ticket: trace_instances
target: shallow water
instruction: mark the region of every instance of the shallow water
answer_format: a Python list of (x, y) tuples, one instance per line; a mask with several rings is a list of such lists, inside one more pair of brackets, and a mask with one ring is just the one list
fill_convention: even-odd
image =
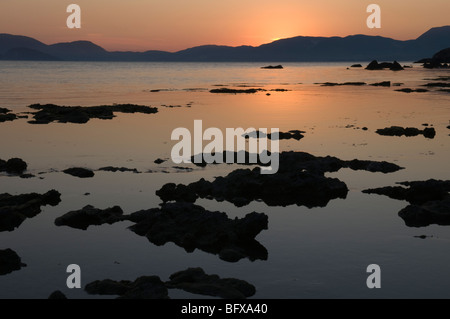
[[(75, 263), (82, 267), (82, 285), (98, 279), (133, 280), (142, 275), (157, 275), (166, 281), (171, 273), (191, 267), (202, 267), (207, 273), (246, 280), (257, 287), (255, 298), (450, 298), (450, 279), (445, 275), (449, 265), (450, 227), (408, 228), (397, 214), (408, 203), (379, 196), (360, 193), (364, 189), (391, 185), (404, 180), (450, 179), (449, 158), (450, 94), (441, 92), (411, 93), (394, 92), (395, 87), (322, 87), (313, 83), (360, 81), (371, 83), (385, 81), (402, 82), (404, 87), (418, 88), (429, 81), (423, 79), (449, 75), (446, 70), (424, 70), (418, 66), (399, 72), (350, 69), (343, 63), (324, 64), (288, 63), (283, 70), (260, 70), (260, 64), (244, 63), (104, 63), (14, 62), (0, 61), (0, 105), (16, 112), (27, 111), (27, 106), (34, 103), (49, 103), (84, 106), (117, 103), (135, 103), (159, 107), (158, 114), (118, 114), (114, 120), (92, 120), (85, 125), (69, 124), (29, 125), (25, 119), (0, 124), (0, 158), (21, 157), (28, 163), (30, 172), (44, 178), (23, 179), (0, 175), (1, 193), (17, 194), (55, 189), (62, 193), (62, 202), (56, 207), (45, 207), (39, 216), (25, 221), (16, 231), (0, 233), (1, 249), (11, 248), (17, 252), (27, 267), (0, 278), (0, 298), (46, 298), (54, 290), (62, 290), (70, 298), (90, 298), (83, 290), (68, 290), (65, 286), (67, 265)], [(372, 173), (345, 169), (328, 175), (344, 181), (350, 190), (346, 199), (332, 200), (326, 208), (286, 207), (270, 207), (257, 202), (239, 209), (229, 203), (201, 199), (196, 203), (210, 210), (224, 211), (231, 217), (242, 217), (253, 210), (269, 215), (269, 229), (261, 232), (257, 239), (269, 252), (269, 260), (251, 262), (245, 258), (237, 263), (224, 262), (214, 255), (197, 250), (192, 254), (171, 243), (158, 247), (128, 230), (129, 222), (93, 227), (83, 231), (53, 225), (55, 218), (89, 204), (100, 209), (120, 205), (125, 213), (156, 207), (162, 202), (154, 193), (167, 182), (190, 183), (203, 177), (209, 180), (234, 170), (239, 166), (219, 165), (176, 174), (170, 161), (158, 166), (152, 162), (158, 158), (169, 158), (173, 143), (170, 139), (172, 130), (179, 127), (192, 128), (195, 119), (202, 119), (204, 127), (280, 128), (281, 132), (296, 129), (306, 131), (305, 138), (299, 141), (281, 141), (281, 150), (305, 151), (317, 156), (330, 155), (349, 160), (354, 158), (394, 162), (406, 169), (390, 174)], [(392, 125), (420, 127), (424, 122), (433, 125), (438, 133), (434, 139), (378, 136), (374, 130)], [(83, 180), (58, 172), (73, 165), (97, 169), (104, 166), (121, 166), (156, 172), (144, 174), (97, 172), (95, 178)], [(268, 89), (283, 88), (291, 91), (235, 95), (212, 94), (207, 91), (219, 84), (234, 87), (245, 85)], [(369, 290), (366, 285), (366, 266), (376, 263), (382, 268), (382, 290)], [(201, 297), (178, 291), (169, 291), (172, 298)], [(160, 105), (185, 105), (192, 102), (192, 107), (166, 108)], [(419, 235), (434, 236), (425, 240), (414, 238)], [(368, 132), (357, 128), (368, 127)]]

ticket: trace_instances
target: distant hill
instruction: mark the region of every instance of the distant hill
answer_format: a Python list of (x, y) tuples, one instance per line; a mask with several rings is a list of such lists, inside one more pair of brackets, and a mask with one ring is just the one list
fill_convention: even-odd
[(415, 40), (402, 41), (379, 36), (355, 35), (344, 37), (306, 37), (302, 36), (278, 40), (273, 42), (256, 47), (250, 46), (241, 46), (237, 47), (209, 45), (195, 47), (173, 53), (161, 51), (131, 52), (110, 52), (89, 41), (80, 41), (48, 45), (29, 37), (6, 34), (0, 34), (0, 59), (15, 60), (56, 60), (79, 61), (167, 61), (220, 62), (274, 62), (360, 61), (381, 60), (394, 60), (413, 61), (426, 57), (431, 57), (435, 53), (450, 46), (450, 26), (444, 26), (430, 29)]

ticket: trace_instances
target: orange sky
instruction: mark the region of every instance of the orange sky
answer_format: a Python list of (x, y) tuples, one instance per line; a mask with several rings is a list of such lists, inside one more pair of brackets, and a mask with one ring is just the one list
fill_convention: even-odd
[[(310, 36), (344, 36), (352, 34), (380, 35), (404, 40), (416, 38), (431, 27), (449, 25), (450, 0), (347, 0), (343, 1), (331, 0), (223, 0), (84, 0), (1, 0), (0, 5), (0, 33), (7, 33), (31, 36), (47, 44), (79, 40), (90, 40), (108, 50), (126, 50), (143, 51), (152, 49), (175, 51), (202, 44), (239, 45), (258, 45), (270, 42), (275, 39), (301, 35)], [(66, 7), (72, 3), (80, 4), (82, 11), (82, 28), (76, 30), (66, 28)], [(382, 29), (368, 29), (366, 25), (367, 14), (366, 9), (371, 2), (380, 5), (382, 10)]]

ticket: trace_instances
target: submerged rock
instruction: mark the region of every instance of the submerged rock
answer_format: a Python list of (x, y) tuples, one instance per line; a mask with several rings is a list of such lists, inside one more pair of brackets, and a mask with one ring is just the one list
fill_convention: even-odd
[(352, 82), (338, 83), (330, 82), (327, 82), (323, 83), (318, 83), (322, 86), (363, 86), (367, 84), (368, 83), (362, 82)]
[[(287, 140), (292, 139), (299, 140), (303, 138), (304, 138), (304, 133), (307, 133), (306, 132), (298, 130), (292, 130), (288, 132), (279, 132), (278, 135), (278, 139), (281, 140)], [(267, 134), (263, 132), (257, 130), (243, 135), (243, 137), (248, 138), (263, 138), (274, 139), (274, 137), (272, 133)]]
[(40, 213), (41, 213), (41, 206), (49, 205), (54, 206), (58, 205), (61, 200), (60, 198), (61, 194), (54, 190), (52, 190), (42, 195), (35, 193), (19, 195), (0, 194), (0, 232), (5, 231), (12, 231), (21, 225), (25, 219), (34, 217)]
[(283, 69), (283, 66), (282, 65), (278, 65), (272, 66), (274, 65), (269, 65), (267, 66), (261, 67), (261, 69)]
[[(254, 239), (263, 230), (268, 228), (268, 217), (264, 214), (253, 212), (240, 219), (229, 219), (225, 213), (207, 211), (203, 207), (188, 203), (181, 202), (164, 204), (159, 208), (141, 211), (132, 214), (126, 218), (137, 223), (129, 228), (138, 235), (147, 237), (150, 242), (159, 246), (172, 242), (190, 252), (199, 249), (208, 253), (217, 254), (225, 261), (234, 262), (247, 257), (252, 261), (257, 259), (266, 260), (268, 255), (267, 250)], [(226, 253), (226, 251), (233, 252), (233, 254)]]
[(159, 164), (158, 165), (163, 163), (167, 161), (166, 160), (158, 158), (158, 159), (154, 161), (155, 164)]
[(430, 91), (426, 89), (420, 89), (420, 88), (418, 89), (405, 88), (396, 90), (394, 90), (398, 92), (409, 93), (414, 93), (412, 92), (421, 93), (425, 93)]
[(17, 116), (16, 114), (9, 113), (5, 114), (1, 114), (0, 112), (0, 123), (9, 121), (13, 121), (19, 118)]
[(440, 82), (430, 82), (432, 83), (428, 83), (422, 86), (431, 87), (450, 87), (450, 83)]
[(407, 226), (412, 227), (425, 227), (433, 224), (442, 225), (450, 225), (450, 194), (445, 199), (441, 200), (427, 202), (421, 205), (410, 205), (403, 209), (399, 212), (399, 216), (404, 220)]
[(7, 161), (1, 160), (0, 158), (0, 172), (6, 172), (10, 174), (19, 175), (21, 175), (27, 168), (27, 164), (26, 162), (19, 158), (12, 158)]
[(181, 289), (190, 293), (224, 298), (225, 299), (244, 299), (252, 296), (256, 293), (256, 289), (254, 286), (243, 280), (231, 278), (225, 278), (221, 279), (218, 275), (207, 275), (202, 268), (189, 268), (189, 269), (175, 273), (170, 276), (170, 281), (166, 283), (168, 288), (172, 288)]
[(70, 175), (81, 178), (90, 178), (95, 176), (95, 173), (91, 170), (85, 168), (73, 167), (75, 168), (70, 168), (63, 171), (65, 173), (69, 175)]
[(382, 129), (378, 129), (376, 132), (377, 134), (385, 136), (403, 136), (410, 137), (415, 136), (422, 135), (427, 138), (432, 139), (435, 137), (436, 133), (435, 129), (427, 127), (422, 130), (415, 128), (411, 127), (405, 128), (397, 126), (391, 126), (393, 127), (389, 127)]
[[(264, 175), (260, 173), (260, 168), (235, 170), (225, 177), (217, 177), (212, 183), (203, 179), (188, 185), (168, 183), (155, 193), (165, 202), (174, 201), (194, 202), (199, 198), (214, 198), (218, 200), (226, 200), (237, 206), (244, 206), (253, 201), (260, 200), (270, 206), (283, 206), (294, 205), (311, 207), (325, 207), (331, 200), (339, 198), (345, 199), (348, 192), (346, 184), (338, 179), (323, 176), (327, 172), (335, 172), (343, 168), (349, 168), (353, 170), (363, 170), (374, 172), (390, 173), (403, 169), (397, 165), (386, 162), (366, 161), (356, 160), (344, 161), (334, 157), (316, 157), (310, 154), (302, 152), (284, 152), (279, 155), (279, 169), (276, 174)], [(250, 154), (246, 152), (238, 153), (227, 152), (215, 154), (225, 162), (228, 155), (234, 156), (234, 163), (241, 154), (245, 162), (238, 162), (243, 165), (259, 165), (259, 163), (250, 163)], [(206, 166), (205, 161), (194, 164), (200, 166)]]
[(354, 64), (350, 66), (353, 68), (362, 68), (362, 65), (360, 64)]
[(391, 82), (389, 81), (384, 81), (382, 82), (381, 82), (370, 84), (372, 86), (376, 86), (389, 87), (391, 86)]
[(218, 89), (213, 89), (208, 92), (213, 93), (217, 93), (236, 94), (240, 93), (247, 94), (252, 94), (256, 93), (260, 91), (266, 91), (263, 89), (254, 88), (246, 89), (234, 89), (224, 88), (220, 88)]
[(105, 167), (99, 168), (99, 171), (116, 172), (127, 172), (140, 173), (137, 169), (133, 169), (122, 167), (117, 167), (107, 166), (109, 167)]
[(86, 285), (85, 290), (88, 294), (103, 295), (119, 295), (119, 299), (168, 299), (168, 291), (165, 285), (158, 276), (141, 276), (133, 282), (129, 281), (115, 281), (108, 279), (99, 281), (95, 281)]
[(83, 124), (94, 118), (101, 119), (112, 119), (116, 116), (113, 114), (117, 112), (124, 113), (136, 113), (153, 114), (158, 112), (158, 109), (154, 107), (130, 104), (116, 104), (108, 106), (104, 105), (100, 106), (86, 107), (76, 106), (72, 107), (66, 106), (60, 106), (52, 104), (40, 105), (42, 104), (33, 104), (28, 107), (39, 111), (33, 113), (34, 120), (28, 122), (32, 124), (48, 124), (55, 121), (61, 123), (72, 123)]
[(116, 222), (124, 220), (123, 216), (123, 212), (120, 207), (116, 206), (109, 208), (103, 210), (95, 208), (90, 205), (83, 207), (83, 209), (69, 212), (55, 220), (55, 226), (68, 226), (74, 228), (85, 230), (90, 226), (93, 225), (112, 224)]
[(0, 275), (5, 275), (10, 273), (14, 271), (20, 270), (22, 267), (26, 267), (26, 264), (25, 264), (21, 262), (21, 258), (18, 256), (16, 252), (10, 249), (5, 249), (7, 250), (0, 250)]
[(403, 185), (364, 190), (363, 193), (384, 195), (397, 200), (406, 200), (411, 204), (399, 212), (399, 216), (404, 220), (407, 226), (412, 227), (424, 227), (432, 224), (445, 225), (450, 225), (450, 181), (436, 180), (433, 179), (425, 181), (403, 182), (396, 184)]
[(248, 205), (253, 201), (260, 200), (270, 206), (285, 206), (294, 205), (311, 207), (325, 207), (331, 199), (346, 198), (348, 189), (345, 183), (335, 178), (328, 178), (320, 174), (298, 171), (286, 174), (261, 175), (259, 167), (252, 170), (248, 169), (239, 169), (232, 172), (227, 177), (218, 177), (213, 182), (209, 182), (203, 179), (185, 186), (186, 185), (165, 184), (156, 194), (165, 202), (172, 200), (194, 202), (199, 198), (214, 198), (217, 200), (226, 200), (239, 207)]

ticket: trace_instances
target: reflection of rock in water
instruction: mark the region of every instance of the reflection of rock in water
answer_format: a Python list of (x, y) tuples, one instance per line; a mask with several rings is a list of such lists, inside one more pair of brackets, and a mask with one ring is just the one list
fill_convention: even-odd
[(139, 235), (147, 237), (154, 245), (163, 245), (172, 242), (190, 252), (197, 249), (214, 254), (218, 254), (221, 259), (231, 262), (235, 262), (243, 258), (248, 258), (253, 261), (258, 259), (267, 260), (268, 252), (255, 238), (261, 231), (268, 228), (268, 215), (253, 212), (240, 219), (229, 219), (225, 213), (207, 211), (202, 207), (188, 203), (166, 203), (158, 208), (137, 212), (130, 215), (127, 219), (137, 223), (129, 228)]
[(27, 163), (21, 159), (19, 158), (12, 158), (7, 161), (0, 159), (0, 172), (5, 172), (10, 174), (17, 175), (22, 174), (27, 168)]
[(121, 299), (168, 299), (168, 291), (164, 284), (158, 276), (144, 276), (137, 279), (133, 282), (129, 281), (115, 281), (108, 279), (99, 281), (95, 281), (86, 285), (85, 289), (89, 294), (104, 295), (119, 295)]
[(445, 225), (450, 225), (450, 181), (432, 180), (425, 181), (403, 182), (398, 184), (405, 186), (386, 187), (366, 190), (363, 193), (384, 195), (397, 200), (406, 200), (411, 204), (400, 211), (399, 215), (405, 222), (408, 227), (424, 227), (432, 224)]
[[(388, 173), (397, 171), (402, 168), (392, 163), (383, 162), (355, 160), (349, 161), (344, 161), (334, 157), (316, 157), (310, 154), (302, 152), (284, 152), (279, 155), (279, 170), (276, 174), (268, 175), (260, 174), (259, 168), (252, 170), (237, 169), (225, 177), (217, 177), (212, 183), (202, 179), (188, 185), (168, 183), (155, 193), (165, 202), (172, 201), (181, 201), (194, 202), (199, 198), (214, 198), (218, 200), (226, 200), (238, 206), (244, 206), (255, 200), (263, 200), (267, 205), (274, 206), (303, 205), (309, 207), (325, 207), (331, 199), (346, 198), (348, 191), (346, 184), (338, 179), (325, 177), (325, 172), (335, 172), (343, 168)], [(250, 165), (250, 154), (246, 152), (239, 153), (223, 153), (214, 154), (214, 157), (226, 161), (227, 155), (237, 161), (240, 155), (244, 158), (243, 165)], [(202, 161), (198, 166), (207, 166), (206, 162)]]
[(16, 252), (10, 249), (5, 249), (7, 250), (0, 250), (0, 275), (5, 275), (17, 270), (20, 270), (21, 268), (26, 266), (27, 265), (21, 262), (21, 258), (18, 256)]
[(54, 190), (52, 190), (42, 195), (34, 193), (29, 194), (15, 195), (15, 196), (8, 194), (0, 194), (0, 231), (11, 231), (20, 226), (25, 219), (34, 217), (41, 212), (41, 206), (49, 205), (54, 206), (58, 205), (61, 200), (60, 199), (61, 194)]
[(218, 297), (229, 299), (243, 299), (254, 295), (256, 291), (254, 286), (242, 280), (231, 278), (221, 278), (216, 275), (208, 275), (200, 268), (189, 268), (189, 269), (172, 274), (169, 281), (165, 283), (157, 276), (144, 276), (137, 279), (133, 282), (129, 281), (115, 281), (108, 279), (99, 281), (95, 281), (86, 285), (85, 289), (89, 294), (106, 295), (119, 295), (121, 299), (168, 299), (168, 289), (181, 289), (191, 293), (196, 294)]
[(95, 208), (89, 205), (82, 208), (84, 209), (69, 212), (55, 220), (55, 225), (60, 226), (68, 226), (74, 228), (85, 230), (90, 226), (93, 225), (112, 224), (116, 222), (124, 220), (123, 216), (123, 212), (121, 208), (117, 206), (110, 208), (104, 209), (104, 210)]
[(127, 104), (116, 104), (108, 106), (104, 105), (100, 106), (86, 107), (76, 106), (72, 107), (49, 104), (44, 105), (38, 104), (33, 104), (28, 107), (37, 110), (37, 111), (33, 113), (34, 120), (28, 122), (32, 124), (48, 124), (55, 121), (62, 123), (72, 123), (83, 124), (94, 118), (99, 119), (112, 119), (115, 117), (114, 112), (126, 113), (137, 113), (152, 114), (158, 112), (158, 108), (139, 105)]
[(219, 297), (226, 299), (244, 299), (253, 296), (256, 292), (255, 287), (247, 282), (242, 280), (231, 278), (225, 278), (221, 279), (218, 275), (209, 275), (205, 274), (204, 270), (200, 268), (189, 268), (189, 269), (175, 273), (170, 276), (170, 281), (166, 283), (167, 287), (181, 289), (191, 293)]

